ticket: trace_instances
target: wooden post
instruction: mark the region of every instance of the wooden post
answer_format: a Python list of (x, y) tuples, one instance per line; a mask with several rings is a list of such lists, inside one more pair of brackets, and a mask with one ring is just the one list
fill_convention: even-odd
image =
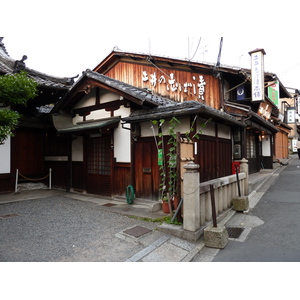
[[(182, 184), (181, 178), (182, 174), (181, 173), (181, 161), (180, 156), (181, 158), (180, 151), (180, 132), (177, 132), (176, 135), (176, 160), (177, 166), (176, 164), (177, 174), (176, 191), (176, 195), (178, 199), (178, 203), (180, 203), (181, 199), (181, 182)], [(183, 222), (182, 214), (182, 210), (181, 208), (176, 217), (177, 217), (177, 222)]]
[(51, 178), (52, 174), (52, 170), (50, 167), (49, 172), (49, 187), (50, 191), (52, 187), (52, 176)]
[(213, 184), (210, 184), (210, 190), (211, 200), (212, 210), (213, 226), (214, 227), (216, 228), (217, 226), (216, 208), (215, 205), (214, 188)]
[(17, 193), (18, 187), (17, 189), (18, 181), (18, 169), (16, 169), (16, 175), (15, 188), (15, 193)]

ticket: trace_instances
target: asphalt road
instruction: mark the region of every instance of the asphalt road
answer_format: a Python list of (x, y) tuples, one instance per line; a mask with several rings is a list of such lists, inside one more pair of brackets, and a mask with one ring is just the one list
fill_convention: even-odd
[(258, 192), (265, 192), (256, 206), (250, 212), (249, 217), (255, 217), (262, 221), (260, 225), (252, 228), (244, 242), (230, 240), (225, 249), (218, 251), (213, 260), (215, 262), (299, 262), (300, 260), (300, 198), (300, 160), (296, 157), (279, 173), (275, 172), (268, 182)]

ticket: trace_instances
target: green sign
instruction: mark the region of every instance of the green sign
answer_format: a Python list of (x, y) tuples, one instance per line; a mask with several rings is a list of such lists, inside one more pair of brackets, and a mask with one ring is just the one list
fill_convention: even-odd
[(278, 106), (279, 104), (279, 82), (275, 82), (275, 83), (268, 87), (268, 96), (273, 103)]
[(161, 166), (163, 165), (163, 153), (162, 149), (158, 149), (158, 165)]

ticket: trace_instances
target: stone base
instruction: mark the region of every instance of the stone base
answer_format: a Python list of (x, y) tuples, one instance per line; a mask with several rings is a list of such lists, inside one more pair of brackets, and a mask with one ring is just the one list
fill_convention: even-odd
[(247, 211), (249, 208), (249, 200), (247, 196), (240, 196), (242, 197), (237, 197), (232, 199), (233, 208), (234, 210), (240, 212)]
[(204, 229), (204, 238), (205, 246), (207, 247), (221, 249), (225, 248), (228, 242), (228, 233), (225, 227), (226, 226), (221, 226), (213, 227), (212, 225)]
[(160, 225), (159, 225), (157, 229), (162, 232), (173, 235), (186, 240), (194, 242), (198, 241), (203, 234), (203, 228), (201, 228), (198, 230), (194, 232), (186, 230), (184, 230), (182, 225), (177, 225), (164, 223)]

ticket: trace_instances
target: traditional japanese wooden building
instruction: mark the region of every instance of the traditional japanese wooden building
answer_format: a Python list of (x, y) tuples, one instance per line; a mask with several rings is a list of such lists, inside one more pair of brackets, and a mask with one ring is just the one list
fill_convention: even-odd
[[(244, 125), (244, 129), (238, 128), (231, 128), (232, 142), (232, 160), (238, 160), (248, 158), (250, 173), (258, 172), (262, 168), (273, 169), (273, 159), (287, 158), (288, 153), (284, 150), (288, 140), (288, 133), (290, 128), (279, 119), (279, 111), (273, 98), (273, 94), (268, 91), (271, 86), (277, 83), (277, 98), (292, 97), (274, 73), (264, 72), (265, 96), (261, 101), (253, 101), (251, 93), (251, 70), (215, 64), (211, 64), (146, 54), (123, 52), (115, 49), (100, 64), (95, 67), (94, 71), (116, 79), (150, 91), (155, 94), (167, 97), (176, 102), (181, 102), (193, 100), (218, 110), (224, 111), (233, 116)], [(217, 156), (215, 150), (203, 147), (210, 153), (199, 158), (201, 169), (201, 174), (204, 174), (204, 181), (218, 177), (214, 170), (219, 169), (220, 165), (215, 165), (210, 162)], [(208, 138), (203, 134), (201, 140)], [(214, 166), (209, 170), (207, 165)]]
[[(231, 174), (232, 153), (231, 132), (231, 127), (243, 127), (244, 125), (228, 114), (195, 100), (179, 102), (156, 94), (145, 88), (140, 88), (106, 76), (93, 71), (87, 70), (72, 88), (63, 100), (58, 103), (53, 110), (53, 121), (58, 133), (65, 145), (65, 151), (63, 156), (56, 155), (57, 150), (53, 148), (51, 166), (53, 170), (53, 184), (62, 187), (68, 185), (68, 189), (109, 196), (123, 196), (128, 185), (132, 185), (135, 190), (136, 197), (151, 200), (158, 200), (159, 196), (160, 183), (159, 160), (157, 142), (158, 130), (151, 121), (163, 119), (167, 121), (174, 117), (178, 119), (179, 123), (175, 130), (184, 137), (186, 132), (190, 131), (192, 122), (196, 132), (207, 120), (211, 120), (202, 131), (201, 139), (189, 157), (185, 157), (185, 163), (191, 159), (201, 162), (203, 170), (203, 178), (207, 175), (207, 180)], [(163, 135), (168, 136), (168, 126), (165, 127)], [(66, 182), (59, 182), (63, 177)]]
[(3, 37), (0, 38), (0, 76), (8, 74), (13, 74), (24, 70), (29, 76), (38, 83), (38, 96), (27, 103), (27, 106), (17, 106), (11, 108), (16, 110), (22, 115), (20, 123), (13, 136), (8, 138), (3, 145), (0, 145), (0, 193), (5, 192), (10, 192), (14, 190), (16, 169), (23, 175), (28, 178), (38, 178), (44, 176), (48, 171), (46, 167), (47, 151), (47, 147), (51, 148), (51, 142), (48, 138), (48, 134), (55, 131), (50, 116), (50, 112), (54, 104), (64, 96), (74, 82), (74, 78), (60, 78), (48, 75), (29, 68), (25, 65), (26, 56), (19, 60), (16, 60), (10, 57), (3, 42)]

